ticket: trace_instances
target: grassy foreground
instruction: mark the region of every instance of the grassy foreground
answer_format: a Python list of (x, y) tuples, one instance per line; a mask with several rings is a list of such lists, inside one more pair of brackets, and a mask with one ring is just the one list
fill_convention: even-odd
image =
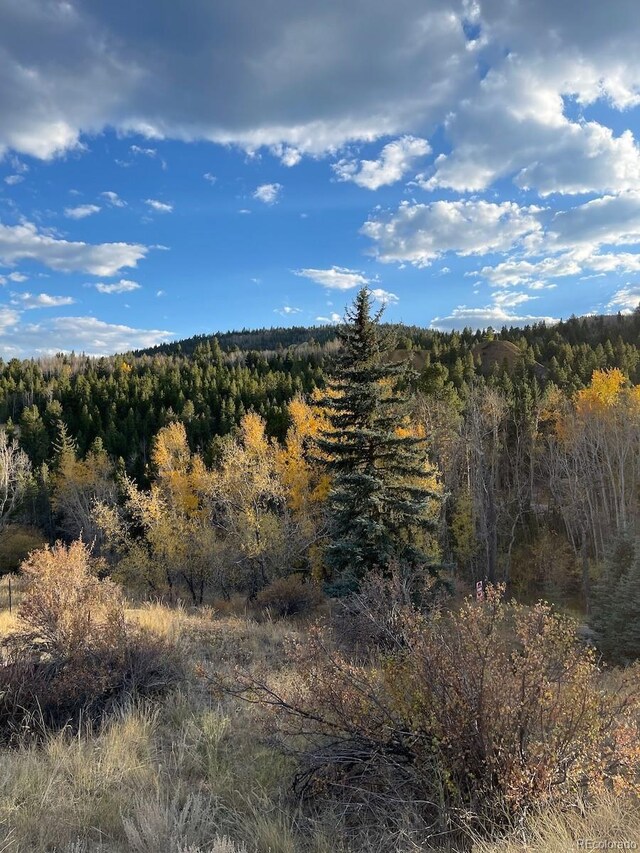
[[(625, 801), (605, 796), (582, 815), (575, 809), (564, 814), (548, 813), (523, 826), (518, 834), (499, 843), (478, 841), (419, 844), (412, 829), (411, 808), (408, 803), (406, 825), (384, 831), (378, 826), (346, 826), (338, 806), (301, 811), (289, 788), (295, 764), (262, 738), (258, 709), (237, 700), (212, 696), (206, 675), (237, 667), (267, 667), (276, 679), (296, 678), (285, 665), (284, 644), (304, 634), (305, 623), (258, 621), (239, 615), (219, 615), (209, 610), (193, 616), (183, 610), (151, 605), (128, 611), (128, 617), (180, 646), (196, 667), (186, 686), (159, 704), (126, 707), (97, 733), (48, 735), (41, 747), (30, 744), (0, 751), (0, 852), (55, 851), (62, 853), (241, 853), (331, 853), (337, 851), (384, 853), (471, 848), (476, 853), (524, 850), (554, 853), (580, 849), (580, 840), (640, 843), (640, 808)], [(12, 618), (4, 612), (0, 617), (0, 632), (11, 631)]]

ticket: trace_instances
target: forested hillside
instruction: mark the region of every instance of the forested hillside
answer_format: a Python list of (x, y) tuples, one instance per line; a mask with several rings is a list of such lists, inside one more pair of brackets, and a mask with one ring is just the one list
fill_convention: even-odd
[[(83, 456), (96, 439), (135, 476), (144, 477), (149, 458), (150, 442), (159, 429), (177, 418), (185, 423), (191, 448), (211, 458), (213, 438), (228, 434), (249, 410), (265, 418), (268, 434), (284, 439), (289, 422), (286, 406), (297, 393), (307, 394), (324, 384), (324, 366), (336, 351), (336, 329), (331, 327), (246, 331), (198, 337), (152, 350), (96, 360), (70, 354), (41, 360), (0, 362), (0, 424), (19, 433), (20, 443), (35, 466), (53, 458), (61, 419)], [(486, 333), (469, 330), (447, 333), (404, 326), (384, 326), (399, 350), (412, 350), (418, 372), (414, 387), (427, 395), (448, 393), (464, 399), (471, 385), (481, 380), (510, 394), (516, 386), (537, 389), (551, 383), (569, 395), (589, 384), (594, 370), (617, 368), (636, 385), (640, 380), (640, 311), (633, 314), (575, 319), (553, 326), (538, 325)], [(488, 340), (511, 342), (522, 357), (492, 350), (488, 363), (481, 346)]]

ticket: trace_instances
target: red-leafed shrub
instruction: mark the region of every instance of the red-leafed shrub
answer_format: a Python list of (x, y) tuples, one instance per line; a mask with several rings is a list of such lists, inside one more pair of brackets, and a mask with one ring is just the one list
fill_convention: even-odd
[(577, 794), (587, 795), (606, 785), (616, 791), (636, 788), (640, 766), (634, 672), (613, 687), (613, 677), (601, 673), (593, 651), (576, 642), (574, 622), (555, 614), (543, 602), (531, 608), (504, 602), (498, 590), (490, 590), (486, 602), (467, 601), (457, 612), (424, 615), (407, 605), (396, 614), (395, 641), (360, 665), (337, 649), (327, 632), (319, 628), (290, 652), (297, 676), (283, 687), (243, 676), (235, 689), (274, 711), (278, 731), (292, 744), (306, 743), (297, 783), (300, 791), (317, 794), (336, 792), (342, 801), (390, 814), (396, 804), (414, 802), (441, 831), (464, 819), (479, 827), (520, 817), (532, 808), (565, 803)]

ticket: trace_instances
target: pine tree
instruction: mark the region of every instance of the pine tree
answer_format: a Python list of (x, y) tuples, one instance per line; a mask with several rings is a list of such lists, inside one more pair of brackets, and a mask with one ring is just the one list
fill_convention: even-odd
[(334, 483), (329, 498), (331, 517), (330, 542), (326, 550), (327, 566), (341, 583), (354, 589), (363, 577), (374, 569), (388, 574), (395, 564), (406, 571), (428, 563), (425, 546), (437, 523), (433, 511), (439, 498), (434, 471), (427, 458), (425, 439), (407, 426), (407, 407), (406, 383), (408, 367), (403, 363), (390, 363), (387, 359), (393, 342), (381, 332), (379, 322), (382, 310), (372, 315), (370, 292), (364, 287), (346, 313), (345, 324), (339, 331), (341, 346), (330, 373), (328, 395), (320, 402), (327, 410), (329, 425), (317, 442)]
[(640, 626), (638, 622), (638, 614), (640, 610), (640, 541), (635, 543), (632, 536), (626, 533), (618, 537), (607, 557), (600, 577), (594, 588), (591, 623), (599, 636), (598, 646), (606, 656), (615, 662), (627, 662), (640, 657)]

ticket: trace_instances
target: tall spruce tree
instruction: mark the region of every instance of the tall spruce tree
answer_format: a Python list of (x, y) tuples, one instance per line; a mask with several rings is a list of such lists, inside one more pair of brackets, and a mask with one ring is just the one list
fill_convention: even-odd
[(594, 589), (591, 622), (599, 637), (598, 647), (610, 659), (617, 663), (627, 663), (640, 658), (640, 623), (637, 616), (640, 611), (640, 539), (636, 539), (629, 533), (624, 533), (617, 538), (605, 561), (602, 573)]
[(317, 441), (333, 480), (329, 501), (331, 516), (330, 542), (326, 550), (326, 562), (335, 579), (347, 588), (355, 588), (368, 571), (377, 570), (388, 574), (395, 564), (408, 571), (430, 563), (424, 545), (438, 524), (433, 509), (439, 498), (424, 439), (407, 428), (408, 399), (406, 363), (391, 363), (388, 356), (394, 344), (379, 325), (382, 310), (372, 314), (372, 294), (364, 287), (358, 294), (352, 307), (347, 310), (344, 325), (338, 332), (341, 345), (329, 373), (328, 392), (322, 403), (326, 408), (330, 426)]

